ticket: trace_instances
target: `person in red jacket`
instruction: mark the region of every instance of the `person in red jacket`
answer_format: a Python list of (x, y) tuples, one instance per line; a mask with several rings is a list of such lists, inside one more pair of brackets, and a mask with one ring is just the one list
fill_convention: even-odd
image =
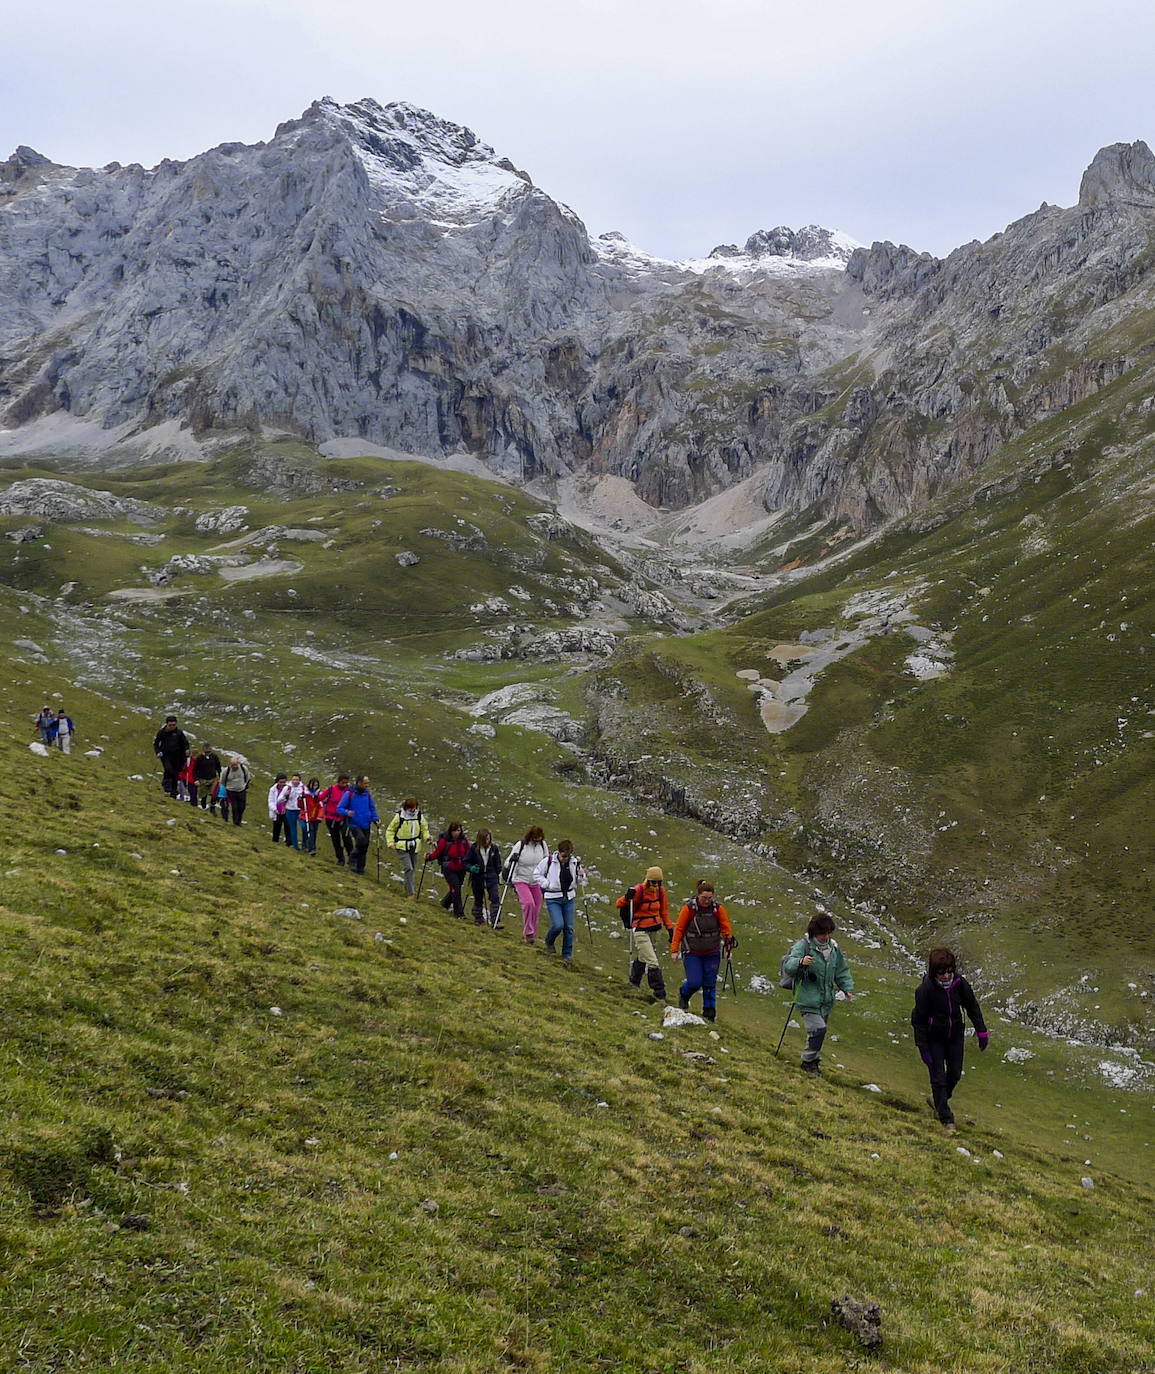
[(679, 1007), (683, 1010), (690, 1010), (690, 999), (701, 988), (704, 1019), (714, 1021), (716, 1014), (716, 985), (723, 947), (731, 950), (736, 943), (726, 909), (716, 900), (714, 885), (710, 880), (703, 879), (698, 882), (696, 895), (682, 907), (675, 925), (670, 950), (672, 959), (682, 958), (686, 977), (679, 991)]
[(348, 774), (342, 774), (337, 777), (336, 782), (316, 795), (323, 809), (323, 818), (333, 846), (337, 864), (344, 866), (354, 846), (344, 818), (338, 814), (338, 808), (350, 786)]
[(189, 801), (194, 807), (198, 806), (197, 785), (195, 770), (195, 755), (190, 755), (186, 760), (183, 767), (178, 775), (179, 782), (184, 785), (185, 795), (180, 799)]
[(672, 939), (672, 930), (662, 868), (654, 866), (648, 869), (644, 881), (634, 887), (627, 888), (623, 896), (617, 899), (616, 906), (631, 933), (631, 962), (629, 981), (634, 988), (640, 988), (644, 971), (654, 1000), (666, 1001), (666, 990), (659, 960), (653, 946), (653, 936), (660, 929), (665, 929), (668, 938)]
[(460, 822), (452, 821), (438, 837), (434, 849), (426, 857), (427, 861), (437, 861), (447, 885), (447, 891), (440, 904), (447, 910), (451, 908), (455, 917), (465, 919), (462, 897), (462, 886), (467, 870), (470, 843)]

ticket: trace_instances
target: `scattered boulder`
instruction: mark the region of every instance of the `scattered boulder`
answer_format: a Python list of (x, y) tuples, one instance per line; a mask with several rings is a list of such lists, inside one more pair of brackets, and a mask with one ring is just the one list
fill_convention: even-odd
[(20, 544), (36, 542), (44, 537), (44, 526), (30, 525), (6, 532), (5, 538), (12, 542)]
[(496, 731), (494, 726), (483, 722), (477, 722), (468, 727), (467, 732), (468, 733), (492, 740), (496, 735)]
[(204, 512), (196, 518), (195, 525), (197, 531), (204, 534), (226, 534), (244, 530), (249, 513), (248, 508), (242, 505), (233, 505), (214, 511)]
[(510, 684), (494, 691), (479, 699), (469, 710), (469, 714), (476, 717), (497, 715), (527, 703), (539, 701), (544, 694), (542, 688), (536, 684), (524, 682)]
[(403, 551), (394, 555), (396, 564), (403, 568), (415, 566), (420, 563), (420, 558), (417, 553), (410, 551)]
[(356, 920), (362, 920), (362, 915), (358, 909), (354, 907), (342, 907), (335, 910), (333, 914), (337, 916), (341, 916)]
[(159, 508), (141, 501), (118, 497), (107, 491), (92, 489), (62, 480), (39, 478), (30, 478), (13, 483), (0, 494), (0, 514), (31, 516), (58, 523), (86, 520), (126, 520), (145, 526), (155, 524), (162, 514)]
[(46, 651), (36, 642), (30, 639), (16, 639), (12, 641), (13, 647), (24, 651), (26, 655), (38, 662), (47, 662)]
[(33, 741), (28, 746), (30, 751), (39, 756), (44, 757), (48, 757), (51, 750), (40, 741)]
[(705, 1019), (696, 1014), (668, 1005), (665, 1009), (662, 1022), (663, 1028), (676, 1028), (694, 1025), (706, 1025)]
[(839, 1324), (849, 1331), (868, 1349), (875, 1349), (882, 1343), (882, 1313), (878, 1304), (871, 1302), (859, 1302), (848, 1296), (831, 1300), (831, 1311)]

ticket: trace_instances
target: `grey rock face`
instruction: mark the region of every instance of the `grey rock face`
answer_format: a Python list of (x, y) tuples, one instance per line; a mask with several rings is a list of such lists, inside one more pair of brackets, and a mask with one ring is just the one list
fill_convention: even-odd
[(1080, 185), (1079, 202), (1082, 206), (1095, 207), (1114, 202), (1145, 208), (1155, 208), (1155, 157), (1145, 142), (1137, 141), (1131, 144), (1117, 143), (1100, 150), (1084, 174)]
[(94, 490), (68, 482), (49, 479), (33, 478), (15, 482), (0, 493), (0, 514), (33, 516), (59, 523), (83, 520), (126, 520), (143, 525), (154, 524), (161, 512), (155, 507), (141, 501), (120, 498), (109, 492)]
[[(625, 477), (652, 506), (681, 507), (767, 468), (766, 506), (819, 509), (859, 527), (913, 510), (984, 464), (1008, 437), (1111, 382), (1127, 359), (1095, 355), (1086, 345), (1155, 295), (1146, 255), (1155, 203), (1155, 159), (1144, 143), (1112, 145), (1094, 159), (1073, 210), (1044, 206), (984, 244), (967, 244), (943, 260), (887, 243), (864, 249), (821, 226), (765, 229), (695, 265), (659, 261), (612, 233), (592, 241), (578, 218), (468, 130), (409, 105), (324, 100), (256, 146), (224, 144), (184, 163), (87, 169), (62, 168), (24, 146), (0, 167), (0, 452), (99, 452), (183, 431), (192, 439), (273, 429), (318, 443), (355, 438), (426, 456), (466, 452), (524, 480), (582, 469)], [(352, 487), (288, 451), (255, 459), (244, 480), (284, 497)], [(1057, 345), (1078, 360), (1055, 376)]]

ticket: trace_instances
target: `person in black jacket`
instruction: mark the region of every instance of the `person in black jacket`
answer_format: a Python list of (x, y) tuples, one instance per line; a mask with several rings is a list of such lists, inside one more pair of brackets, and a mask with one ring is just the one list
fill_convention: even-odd
[(216, 792), (222, 770), (221, 761), (209, 744), (204, 743), (194, 758), (194, 776), (200, 809), (208, 808), (215, 816), (217, 799)]
[(161, 761), (163, 769), (162, 788), (166, 795), (176, 799), (178, 778), (184, 768), (190, 753), (189, 741), (178, 725), (176, 716), (169, 715), (155, 737), (153, 746), (154, 752)]
[(911, 1019), (916, 1046), (929, 1074), (932, 1093), (931, 1105), (947, 1132), (956, 1130), (950, 1099), (963, 1073), (965, 1013), (974, 1025), (980, 1051), (986, 1051), (989, 1036), (979, 1003), (969, 982), (958, 973), (955, 956), (949, 948), (939, 947), (930, 952), (927, 975), (917, 989)]
[(469, 874), (473, 897), (473, 918), (475, 924), (483, 924), (483, 903), (487, 895), (489, 903), (489, 923), (495, 931), (503, 928), (499, 918), (500, 886), (502, 858), (489, 830), (480, 828), (466, 858), (466, 867)]

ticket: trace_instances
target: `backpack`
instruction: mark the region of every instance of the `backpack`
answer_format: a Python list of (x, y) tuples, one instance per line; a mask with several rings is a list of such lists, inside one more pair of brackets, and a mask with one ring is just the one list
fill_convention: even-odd
[[(800, 968), (797, 973), (791, 973), (787, 971), (786, 965), (791, 956), (793, 948), (793, 943), (790, 948), (781, 958), (779, 970), (779, 987), (794, 992), (797, 983), (804, 975), (804, 971)], [(803, 937), (805, 941), (806, 953), (811, 953), (809, 937)]]

